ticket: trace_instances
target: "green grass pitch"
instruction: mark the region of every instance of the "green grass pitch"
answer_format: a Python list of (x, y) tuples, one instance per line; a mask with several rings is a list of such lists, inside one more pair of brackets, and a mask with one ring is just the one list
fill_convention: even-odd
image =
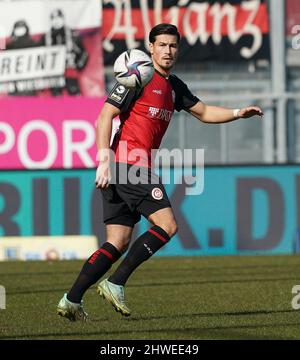
[(94, 286), (87, 291), (84, 298), (85, 307), (90, 317), (89, 323), (73, 323), (56, 315), (56, 306), (65, 291), (70, 287), (82, 266), (83, 261), (21, 262), (0, 262), (0, 284), (6, 288), (6, 309), (0, 310), (0, 339), (70, 339), (127, 340), (200, 339), (300, 339), (300, 310), (294, 310), (291, 305), (292, 297), (292, 286), (300, 284), (300, 258), (296, 256), (228, 256), (226, 257), (184, 257), (162, 258), (156, 257), (143, 264), (130, 278), (126, 287), (126, 299), (133, 315), (125, 319), (113, 309), (111, 305), (97, 295)]

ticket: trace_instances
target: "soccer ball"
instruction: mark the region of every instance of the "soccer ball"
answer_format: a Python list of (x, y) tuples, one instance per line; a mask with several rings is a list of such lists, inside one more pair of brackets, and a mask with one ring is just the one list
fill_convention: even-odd
[(133, 50), (128, 50), (119, 55), (114, 64), (114, 74), (118, 82), (126, 87), (131, 88), (139, 87), (140, 88), (144, 87), (152, 78), (154, 73), (154, 69), (153, 64), (150, 57), (144, 52), (136, 49), (131, 49)]

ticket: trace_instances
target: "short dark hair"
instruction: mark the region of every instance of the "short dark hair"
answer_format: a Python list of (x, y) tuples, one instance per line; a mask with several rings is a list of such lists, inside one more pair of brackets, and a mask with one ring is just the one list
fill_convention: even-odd
[(172, 24), (164, 23), (156, 25), (152, 28), (149, 34), (149, 41), (150, 43), (154, 43), (156, 39), (156, 36), (164, 34), (173, 35), (177, 36), (177, 40), (178, 44), (180, 40), (180, 35), (176, 26)]

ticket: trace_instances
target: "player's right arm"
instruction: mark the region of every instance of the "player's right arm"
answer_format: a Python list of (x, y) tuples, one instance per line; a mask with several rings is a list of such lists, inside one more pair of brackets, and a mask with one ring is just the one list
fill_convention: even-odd
[(114, 118), (118, 116), (123, 112), (127, 111), (129, 107), (141, 93), (138, 89), (132, 88), (134, 89), (125, 88), (122, 84), (116, 83), (108, 96), (97, 121), (96, 139), (98, 150), (98, 155), (99, 165), (97, 169), (95, 182), (97, 188), (107, 188), (111, 179), (111, 174), (109, 165), (111, 152), (110, 151), (110, 142), (112, 131), (112, 123)]
[(99, 162), (96, 172), (95, 184), (97, 188), (107, 188), (111, 179), (110, 164), (110, 142), (112, 131), (112, 123), (114, 118), (118, 116), (121, 112), (121, 110), (115, 106), (107, 102), (105, 102), (101, 112), (97, 120), (96, 129), (96, 141), (98, 150), (98, 154), (97, 158)]

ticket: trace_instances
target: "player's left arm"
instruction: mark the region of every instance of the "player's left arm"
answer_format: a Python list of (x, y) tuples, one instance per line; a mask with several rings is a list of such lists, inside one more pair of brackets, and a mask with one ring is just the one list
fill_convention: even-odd
[(244, 108), (238, 109), (234, 109), (218, 106), (207, 105), (201, 101), (199, 101), (187, 111), (202, 122), (216, 124), (230, 122), (242, 118), (249, 118), (256, 115), (263, 116), (263, 111), (257, 106), (249, 106)]

